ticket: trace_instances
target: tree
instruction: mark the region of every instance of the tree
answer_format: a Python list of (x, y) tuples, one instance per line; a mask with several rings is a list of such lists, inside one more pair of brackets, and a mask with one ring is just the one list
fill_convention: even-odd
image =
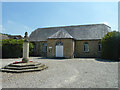
[(102, 43), (102, 53), (101, 54), (102, 58), (107, 59), (111, 59), (118, 60), (120, 57), (120, 32), (114, 31), (113, 32), (109, 32), (103, 37), (101, 41)]

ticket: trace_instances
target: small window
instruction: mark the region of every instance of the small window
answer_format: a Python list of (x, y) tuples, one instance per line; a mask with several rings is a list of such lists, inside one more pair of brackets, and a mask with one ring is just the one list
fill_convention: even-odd
[(47, 52), (47, 43), (44, 43), (43, 46), (43, 52)]
[(62, 45), (64, 44), (60, 41), (55, 44), (57, 45)]
[(101, 52), (101, 43), (99, 41), (98, 46), (98, 51)]
[(84, 52), (89, 52), (89, 46), (87, 42), (85, 42), (84, 45)]
[(33, 51), (36, 52), (36, 44), (34, 44), (34, 48)]

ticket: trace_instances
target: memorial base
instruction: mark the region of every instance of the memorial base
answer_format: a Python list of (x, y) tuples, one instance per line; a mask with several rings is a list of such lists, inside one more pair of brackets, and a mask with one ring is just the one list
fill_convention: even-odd
[(16, 64), (14, 63), (10, 63), (12, 64), (7, 65), (1, 69), (2, 72), (6, 72), (19, 73), (28, 72), (39, 71), (49, 68), (45, 65), (37, 62), (30, 62), (26, 63), (22, 62), (20, 62)]
[(29, 61), (29, 59), (27, 58), (23, 58), (22, 61), (24, 63), (28, 63)]

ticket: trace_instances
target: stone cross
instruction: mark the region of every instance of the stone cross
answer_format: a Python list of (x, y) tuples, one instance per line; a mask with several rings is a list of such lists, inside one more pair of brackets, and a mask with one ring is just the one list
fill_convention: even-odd
[(28, 33), (26, 31), (25, 34), (23, 44), (23, 57), (22, 61), (23, 63), (27, 63), (29, 60), (29, 46)]

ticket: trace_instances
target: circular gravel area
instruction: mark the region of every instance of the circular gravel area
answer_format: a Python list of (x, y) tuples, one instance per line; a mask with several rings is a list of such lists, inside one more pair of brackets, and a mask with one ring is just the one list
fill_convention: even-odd
[[(18, 73), (12, 73), (0, 72), (2, 75), (2, 88), (118, 88), (118, 62), (104, 61), (106, 60), (91, 58), (84, 58), (66, 59), (43, 59), (39, 57), (30, 57), (30, 60), (40, 62), (47, 65), (48, 67), (48, 69), (41, 71), (36, 72)], [(23, 59), (20, 58), (18, 59), (3, 59), (2, 62), (2, 66), (4, 66), (15, 61), (19, 61)]]

